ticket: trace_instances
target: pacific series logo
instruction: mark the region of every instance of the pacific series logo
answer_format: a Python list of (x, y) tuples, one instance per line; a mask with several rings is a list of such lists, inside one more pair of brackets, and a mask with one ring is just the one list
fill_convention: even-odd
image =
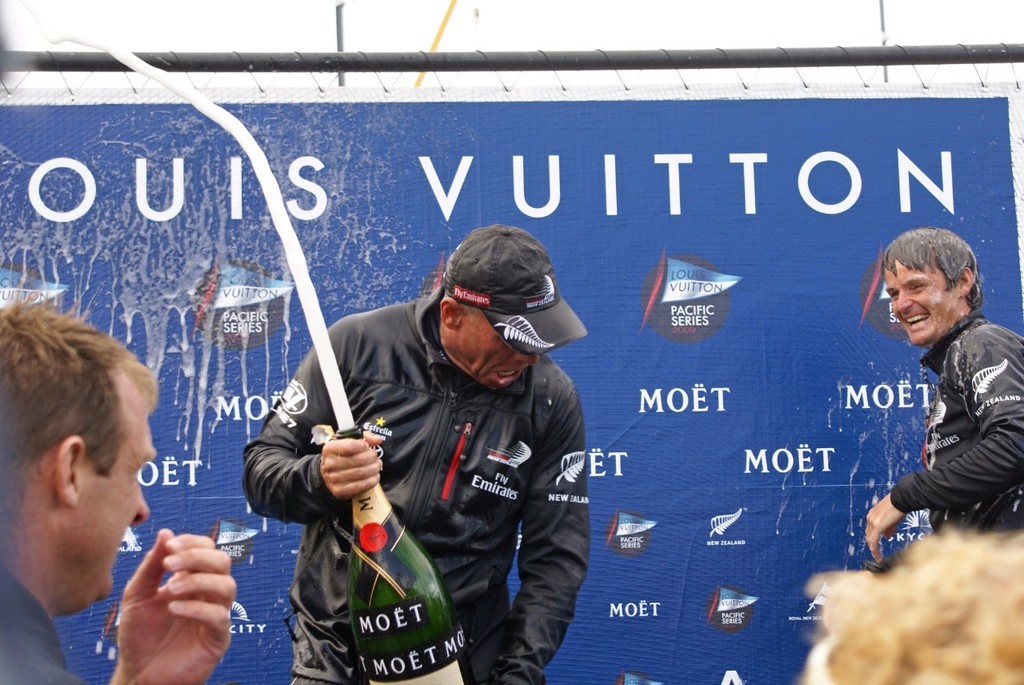
[(665, 339), (679, 343), (693, 343), (702, 341), (712, 336), (724, 325), (730, 306), (730, 295), (728, 291), (740, 281), (741, 277), (719, 273), (716, 266), (697, 257), (688, 255), (667, 256), (663, 250), (661, 259), (648, 273), (642, 289), (642, 312), (641, 331), (648, 325)]
[(251, 558), (252, 554), (253, 540), (260, 530), (247, 527), (239, 521), (229, 519), (216, 521), (210, 533), (217, 547), (229, 556), (233, 565), (241, 563)]
[(192, 332), (202, 331), (206, 336), (225, 348), (239, 350), (258, 344), (265, 344), (283, 322), (285, 306), (294, 287), (293, 283), (272, 278), (267, 271), (258, 265), (233, 259), (224, 265), (214, 264), (197, 287), (194, 296), (195, 321)]
[(651, 544), (652, 529), (657, 525), (656, 521), (646, 519), (636, 512), (617, 511), (609, 523), (606, 536), (606, 547), (619, 554), (626, 556), (636, 556), (647, 550)]
[(746, 594), (742, 589), (726, 586), (720, 586), (709, 596), (707, 611), (707, 623), (722, 632), (733, 633), (743, 630), (748, 627), (752, 619), (754, 611), (754, 605), (760, 598)]
[(0, 308), (23, 302), (34, 303), (56, 301), (67, 290), (68, 286), (45, 281), (39, 274), (34, 271), (21, 266), (12, 267), (0, 267)]

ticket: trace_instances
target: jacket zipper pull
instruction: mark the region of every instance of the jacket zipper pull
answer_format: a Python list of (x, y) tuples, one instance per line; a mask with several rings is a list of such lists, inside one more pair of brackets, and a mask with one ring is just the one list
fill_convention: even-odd
[(442, 500), (448, 500), (451, 494), (455, 476), (466, 444), (472, 432), (473, 424), (467, 421), (462, 427), (461, 434), (451, 459), (442, 492)]

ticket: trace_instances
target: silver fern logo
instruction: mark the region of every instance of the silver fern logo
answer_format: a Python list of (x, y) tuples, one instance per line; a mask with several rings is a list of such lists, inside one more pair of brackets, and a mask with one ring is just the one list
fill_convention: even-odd
[(742, 507), (738, 510), (731, 514), (716, 516), (711, 519), (711, 530), (709, 537), (717, 535), (722, 536), (727, 529), (741, 517), (742, 513)]
[(585, 464), (585, 453), (581, 451), (570, 453), (562, 456), (561, 461), (561, 472), (556, 479), (556, 485), (560, 484), (563, 479), (570, 483), (576, 483), (582, 472)]
[(930, 410), (929, 415), (929, 426), (934, 427), (939, 425), (943, 422), (947, 408), (944, 402), (936, 395), (936, 400)]
[(521, 316), (517, 315), (512, 317), (507, 322), (496, 324), (495, 328), (499, 329), (505, 340), (510, 340), (525, 344), (538, 349), (548, 349), (554, 345), (543, 340), (537, 333), (528, 320)]
[(1008, 360), (1004, 359), (1000, 364), (983, 369), (974, 375), (972, 379), (972, 388), (975, 394), (975, 399), (988, 392), (993, 381), (1006, 370), (1008, 364)]
[(745, 539), (727, 539), (723, 537), (728, 529), (732, 526), (739, 520), (743, 513), (742, 507), (735, 512), (728, 514), (724, 514), (712, 517), (710, 521), (711, 527), (706, 546), (738, 546), (747, 544)]

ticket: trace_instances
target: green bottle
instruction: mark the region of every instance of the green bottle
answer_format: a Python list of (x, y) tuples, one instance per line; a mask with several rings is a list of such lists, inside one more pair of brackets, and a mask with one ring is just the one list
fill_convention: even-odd
[[(443, 578), (433, 560), (419, 542), (398, 518), (380, 484), (352, 499), (354, 531), (348, 569), (350, 620), (362, 669), (371, 685), (472, 685), (475, 681), (468, 666), (465, 637)], [(336, 437), (361, 437), (357, 429), (337, 433)]]

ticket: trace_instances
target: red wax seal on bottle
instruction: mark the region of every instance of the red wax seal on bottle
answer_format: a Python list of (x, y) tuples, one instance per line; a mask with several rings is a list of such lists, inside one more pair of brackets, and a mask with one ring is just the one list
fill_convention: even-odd
[(360, 546), (367, 552), (374, 553), (380, 550), (386, 545), (388, 536), (386, 529), (380, 524), (371, 522), (363, 526), (360, 531), (359, 536)]

